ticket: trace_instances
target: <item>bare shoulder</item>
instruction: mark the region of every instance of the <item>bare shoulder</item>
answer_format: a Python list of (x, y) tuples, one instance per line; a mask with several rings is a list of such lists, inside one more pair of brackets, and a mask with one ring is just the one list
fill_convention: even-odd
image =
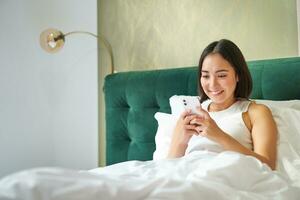
[(248, 111), (250, 118), (255, 119), (265, 117), (263, 118), (268, 117), (273, 118), (272, 115), (272, 113), (269, 107), (263, 104), (255, 103), (257, 102), (252, 101), (250, 105), (249, 106)]

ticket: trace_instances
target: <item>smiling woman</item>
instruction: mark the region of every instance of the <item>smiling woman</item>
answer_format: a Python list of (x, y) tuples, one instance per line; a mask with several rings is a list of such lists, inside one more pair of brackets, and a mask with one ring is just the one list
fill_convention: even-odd
[[(244, 98), (248, 98), (251, 92), (252, 88), (252, 79), (249, 71), (244, 57), (242, 53), (238, 47), (232, 42), (228, 40), (220, 40), (210, 44), (204, 49), (199, 62), (198, 81), (199, 79), (199, 91), (201, 94), (201, 102), (209, 98), (208, 94), (204, 90), (204, 86), (207, 90), (207, 88), (209, 82), (209, 73), (212, 74), (212, 78), (216, 76), (219, 79), (212, 79), (215, 80), (220, 80), (223, 87), (232, 85), (234, 93), (232, 93), (235, 97)], [(215, 86), (220, 87), (220, 84)]]
[[(189, 110), (183, 113), (177, 122), (172, 139), (168, 157), (173, 158), (184, 156), (189, 148), (198, 140), (204, 140), (210, 143), (212, 142), (219, 146), (220, 152), (227, 150), (235, 151), (246, 155), (250, 155), (269, 165), (272, 169), (276, 169), (276, 151), (277, 131), (275, 122), (269, 109), (264, 105), (257, 104), (248, 100), (252, 87), (252, 81), (249, 70), (243, 55), (238, 47), (231, 40), (221, 39), (223, 40), (213, 42), (206, 47), (201, 55), (199, 63), (198, 76), (199, 88), (202, 105), (199, 109), (199, 115), (192, 114)], [(227, 123), (221, 123), (225, 118)], [(192, 137), (200, 135), (204, 137)]]
[[(222, 57), (219, 53), (212, 53), (206, 57), (203, 63), (201, 71), (201, 77), (200, 79), (201, 85), (200, 89), (204, 91), (203, 94), (207, 94), (206, 97), (214, 100), (214, 104), (210, 106), (211, 111), (213, 109), (212, 106), (217, 107), (213, 110), (222, 110), (228, 108), (234, 101), (234, 93), (238, 81), (238, 77), (234, 69), (229, 62)], [(202, 94), (202, 102), (204, 96)]]

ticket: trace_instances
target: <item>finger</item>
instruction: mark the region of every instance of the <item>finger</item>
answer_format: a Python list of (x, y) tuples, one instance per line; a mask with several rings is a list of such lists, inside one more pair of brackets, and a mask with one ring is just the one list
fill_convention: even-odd
[(190, 123), (193, 119), (197, 118), (197, 115), (191, 114), (193, 115), (189, 115), (184, 118), (184, 123), (186, 124), (190, 124)]
[(200, 128), (198, 127), (200, 126), (191, 125), (187, 125), (184, 127), (188, 128), (185, 130), (187, 130), (187, 134), (192, 135), (196, 135), (197, 136), (201, 134), (203, 130)]
[(199, 113), (202, 117), (206, 119), (210, 119), (210, 116), (208, 112), (201, 107), (197, 107), (197, 109)]
[(188, 129), (186, 132), (187, 135), (191, 136), (195, 135), (199, 135), (199, 133), (194, 129)]
[(185, 125), (185, 129), (192, 130), (194, 130), (198, 127), (196, 125), (192, 125), (188, 124), (189, 125)]
[(199, 117), (193, 118), (190, 122), (190, 124), (201, 126), (203, 123), (205, 119), (201, 117), (197, 116)]
[(192, 119), (189, 123), (189, 124), (194, 125), (198, 124), (197, 123), (196, 119)]
[(205, 119), (210, 119), (210, 117), (209, 113), (205, 110), (203, 110), (204, 115), (203, 115)]
[(202, 130), (197, 127), (192, 131), (194, 131), (194, 135), (198, 136), (201, 135), (202, 131)]
[(204, 116), (204, 114), (205, 110), (200, 106), (198, 106), (196, 107), (197, 113), (198, 115), (202, 117)]
[(199, 111), (205, 110), (201, 107), (203, 106), (198, 106), (195, 108)]
[(199, 126), (198, 126), (194, 129), (199, 133), (201, 133), (203, 131), (201, 127)]
[(198, 135), (196, 128), (198, 127), (195, 125), (185, 125), (184, 127), (186, 131), (187, 134), (191, 135), (195, 135), (196, 132)]
[(186, 116), (187, 116), (191, 114), (191, 110), (190, 109), (186, 109), (188, 110), (183, 111), (180, 116), (183, 120)]

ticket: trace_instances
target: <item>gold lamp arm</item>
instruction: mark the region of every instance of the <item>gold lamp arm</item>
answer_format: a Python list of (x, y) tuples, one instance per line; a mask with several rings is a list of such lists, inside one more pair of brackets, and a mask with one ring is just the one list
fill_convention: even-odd
[(111, 65), (111, 74), (113, 74), (115, 70), (114, 69), (114, 58), (112, 48), (110, 43), (101, 35), (97, 35), (90, 32), (84, 31), (74, 31), (64, 34), (60, 31), (59, 30), (50, 28), (42, 32), (40, 36), (40, 44), (42, 48), (46, 51), (50, 53), (55, 53), (59, 51), (64, 45), (65, 41), (65, 37), (66, 37), (73, 34), (87, 34), (92, 36), (100, 40), (104, 45), (109, 53)]
[(71, 31), (73, 32), (69, 32), (63, 35), (65, 36), (65, 37), (72, 34), (87, 34), (92, 36), (100, 40), (101, 40), (101, 41), (105, 46), (108, 52), (110, 57), (111, 67), (111, 74), (114, 73), (114, 60), (112, 48), (110, 43), (101, 35), (97, 35), (93, 33), (85, 31)]

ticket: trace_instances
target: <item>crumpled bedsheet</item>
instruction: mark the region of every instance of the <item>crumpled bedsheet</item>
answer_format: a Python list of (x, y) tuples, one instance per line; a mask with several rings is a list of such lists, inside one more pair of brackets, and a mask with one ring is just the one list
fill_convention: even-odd
[(129, 161), (101, 168), (98, 168), (86, 171), (80, 171), (58, 168), (39, 168), (23, 171), (7, 176), (0, 180), (0, 200), (39, 200), (43, 199), (52, 200), (97, 200), (102, 199), (106, 200), (115, 199), (129, 200), (142, 199), (183, 199), (187, 200), (200, 199), (241, 199), (245, 200), (250, 199), (270, 199), (291, 200), (300, 198), (300, 188), (294, 183), (300, 180), (292, 180), (287, 176), (277, 171), (272, 171), (267, 165), (262, 163), (254, 157), (243, 155), (235, 152), (227, 151), (220, 153), (216, 153), (205, 151), (197, 151), (180, 158), (174, 159), (167, 159), (155, 161)]

